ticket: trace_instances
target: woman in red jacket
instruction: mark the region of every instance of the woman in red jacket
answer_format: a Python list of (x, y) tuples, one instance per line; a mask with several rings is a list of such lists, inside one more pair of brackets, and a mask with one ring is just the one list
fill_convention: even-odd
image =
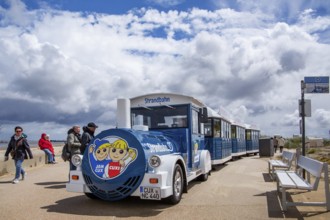
[(39, 146), (41, 150), (43, 150), (46, 154), (48, 158), (48, 164), (55, 164), (55, 156), (54, 149), (52, 145), (52, 144), (49, 139), (49, 135), (42, 133), (41, 137), (38, 143)]

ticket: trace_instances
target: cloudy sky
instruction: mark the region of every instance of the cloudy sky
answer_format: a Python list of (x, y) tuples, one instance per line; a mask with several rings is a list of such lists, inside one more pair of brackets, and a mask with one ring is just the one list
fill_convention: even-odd
[[(0, 140), (9, 139), (16, 125), (21, 125), (32, 141), (38, 139), (43, 131), (49, 133), (53, 139), (65, 139), (68, 128), (74, 124), (83, 125), (92, 120), (101, 126), (98, 131), (115, 126), (116, 98), (129, 98), (148, 93), (163, 92), (179, 93), (193, 96), (216, 110), (223, 109), (232, 117), (240, 121), (258, 126), (264, 135), (280, 134), (287, 137), (299, 133), (298, 101), (301, 97), (300, 82), (307, 76), (330, 76), (330, 1), (316, 0), (243, 0), (97, 0), (0, 0)], [(311, 99), (312, 107), (312, 117), (306, 118), (306, 132), (308, 136), (329, 137), (330, 123), (330, 94), (306, 94), (305, 99)]]

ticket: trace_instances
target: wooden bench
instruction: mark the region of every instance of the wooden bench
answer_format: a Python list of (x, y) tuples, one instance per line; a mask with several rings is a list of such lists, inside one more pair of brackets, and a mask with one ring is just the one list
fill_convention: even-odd
[[(297, 167), (298, 169), (296, 173), (295, 171), (277, 170), (275, 171), (277, 183), (277, 191), (282, 193), (282, 207), (285, 212), (288, 206), (325, 206), (328, 212), (330, 209), (330, 199), (328, 169), (328, 164), (320, 162), (316, 160), (303, 156), (298, 156)], [(326, 202), (288, 202), (286, 198), (286, 189), (295, 189), (311, 191), (316, 191), (321, 177), (322, 172), (324, 173), (325, 195)], [(304, 169), (308, 177), (304, 179), (301, 174)], [(311, 183), (310, 177), (311, 175), (315, 177), (315, 180)]]
[(282, 156), (282, 160), (269, 160), (268, 163), (268, 172), (273, 178), (274, 176), (275, 169), (279, 169), (290, 170), (290, 169), (292, 165), (293, 160), (295, 159), (296, 153), (287, 151), (283, 151)]

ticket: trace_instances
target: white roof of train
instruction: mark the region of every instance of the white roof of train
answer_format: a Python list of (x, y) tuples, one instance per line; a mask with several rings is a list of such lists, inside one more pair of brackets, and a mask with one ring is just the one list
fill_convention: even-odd
[(218, 112), (215, 111), (209, 107), (207, 107), (208, 115), (208, 117), (211, 117), (224, 119), (228, 121), (230, 121), (230, 120)]
[(260, 130), (256, 125), (246, 124), (245, 123), (245, 128), (248, 129), (256, 130), (260, 131)]
[(164, 105), (169, 105), (184, 104), (191, 103), (199, 107), (206, 107), (206, 105), (197, 99), (194, 99), (196, 98), (190, 96), (172, 93), (150, 93), (152, 94), (147, 94), (140, 96), (134, 97), (130, 99), (131, 103), (131, 107), (155, 106)]
[(241, 127), (246, 128), (246, 124), (244, 124), (244, 123), (233, 120), (231, 120), (231, 124), (236, 126), (240, 126)]

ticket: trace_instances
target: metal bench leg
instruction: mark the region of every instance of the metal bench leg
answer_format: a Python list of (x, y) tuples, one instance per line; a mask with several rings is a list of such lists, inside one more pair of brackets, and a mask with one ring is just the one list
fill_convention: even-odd
[(282, 188), (282, 205), (283, 211), (287, 211), (287, 205), (286, 196), (286, 192), (285, 188)]

